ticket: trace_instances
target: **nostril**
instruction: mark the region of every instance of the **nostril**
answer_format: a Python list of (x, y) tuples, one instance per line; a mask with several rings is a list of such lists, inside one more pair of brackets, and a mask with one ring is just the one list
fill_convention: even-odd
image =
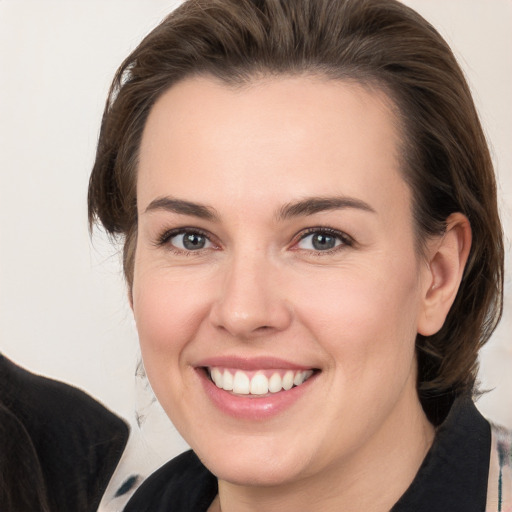
[(293, 316), (287, 303), (281, 297), (270, 294), (255, 293), (250, 290), (242, 290), (247, 293), (242, 294), (240, 290), (226, 289), (223, 295), (212, 303), (209, 315), (209, 319), (217, 330), (227, 332), (236, 337), (247, 338), (256, 335), (265, 335), (286, 329), (290, 324)]

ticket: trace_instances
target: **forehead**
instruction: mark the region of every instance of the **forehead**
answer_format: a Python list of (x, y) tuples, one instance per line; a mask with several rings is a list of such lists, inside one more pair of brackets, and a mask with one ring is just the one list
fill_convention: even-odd
[(139, 210), (157, 197), (168, 194), (208, 204), (213, 192), (225, 191), (244, 200), (274, 197), (282, 202), (298, 196), (343, 194), (356, 195), (374, 187), (377, 177), (387, 187), (393, 180), (399, 188), (404, 186), (399, 170), (400, 133), (392, 104), (387, 95), (379, 89), (366, 87), (358, 83), (308, 76), (264, 78), (242, 86), (230, 86), (208, 77), (189, 78), (173, 86), (160, 97), (150, 113), (144, 130), (139, 158), (139, 174), (137, 188)]

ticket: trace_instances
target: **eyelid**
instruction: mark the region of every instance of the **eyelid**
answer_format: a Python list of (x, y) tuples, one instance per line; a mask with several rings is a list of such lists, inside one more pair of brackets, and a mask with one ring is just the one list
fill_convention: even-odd
[[(345, 247), (351, 247), (355, 245), (355, 241), (351, 236), (344, 232), (333, 228), (322, 226), (318, 226), (314, 227), (308, 228), (298, 233), (294, 238), (292, 248), (294, 250), (302, 250), (317, 254), (329, 254), (337, 251)], [(342, 242), (330, 250), (319, 251), (303, 249), (296, 247), (298, 243), (313, 234), (319, 234), (317, 233), (326, 234), (337, 238)]]
[[(158, 247), (168, 245), (171, 239), (176, 236), (187, 233), (200, 235), (206, 238), (214, 247), (218, 247), (219, 244), (216, 242), (212, 234), (200, 228), (194, 227), (188, 227), (183, 227), (173, 228), (163, 231), (157, 238), (154, 244)], [(181, 252), (196, 252), (194, 251), (184, 251), (174, 246), (172, 246), (176, 251)]]
[[(330, 227), (322, 226), (316, 226), (305, 229), (301, 231), (293, 237), (292, 244), (290, 248), (297, 251), (301, 250), (312, 253), (319, 254), (330, 254), (346, 247), (351, 247), (355, 245), (355, 240), (345, 232)], [(194, 227), (189, 227), (185, 226), (164, 230), (157, 238), (154, 245), (158, 247), (163, 246), (170, 245), (174, 252), (191, 254), (195, 252), (199, 253), (203, 250), (211, 250), (212, 247), (207, 248), (196, 251), (189, 251), (178, 248), (168, 243), (172, 238), (181, 234), (188, 233), (197, 234), (204, 237), (213, 245), (213, 249), (217, 249), (221, 246), (216, 240), (214, 236), (209, 232), (200, 228)], [(300, 241), (313, 234), (319, 233), (326, 234), (337, 238), (342, 242), (331, 249), (320, 251), (311, 250), (298, 248), (297, 245)]]

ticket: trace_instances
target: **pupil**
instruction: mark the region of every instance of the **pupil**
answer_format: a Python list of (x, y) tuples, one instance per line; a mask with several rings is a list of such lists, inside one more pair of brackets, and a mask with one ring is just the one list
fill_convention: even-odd
[(329, 235), (321, 234), (316, 234), (312, 240), (313, 247), (317, 250), (326, 250), (331, 249), (335, 247), (335, 237)]
[(205, 245), (205, 237), (197, 234), (192, 233), (184, 235), (183, 242), (184, 247), (189, 250), (195, 250), (203, 248)]

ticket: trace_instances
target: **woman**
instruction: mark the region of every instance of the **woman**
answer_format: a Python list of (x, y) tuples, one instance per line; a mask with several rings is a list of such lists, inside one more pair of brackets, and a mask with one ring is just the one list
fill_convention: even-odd
[(100, 221), (109, 233), (124, 236), (124, 267), (147, 375), (157, 398), (193, 450), (170, 462), (146, 481), (129, 502), (125, 510), (342, 510), (346, 511), (503, 510), (510, 505), (510, 441), (498, 439), (472, 404), (479, 348), (486, 342), (501, 316), (503, 248), (492, 163), (467, 84), (447, 44), (423, 18), (398, 2), (375, 0), (245, 0), (187, 1), (155, 29), (125, 61), (116, 75), (106, 108), (89, 191), (90, 221)]

